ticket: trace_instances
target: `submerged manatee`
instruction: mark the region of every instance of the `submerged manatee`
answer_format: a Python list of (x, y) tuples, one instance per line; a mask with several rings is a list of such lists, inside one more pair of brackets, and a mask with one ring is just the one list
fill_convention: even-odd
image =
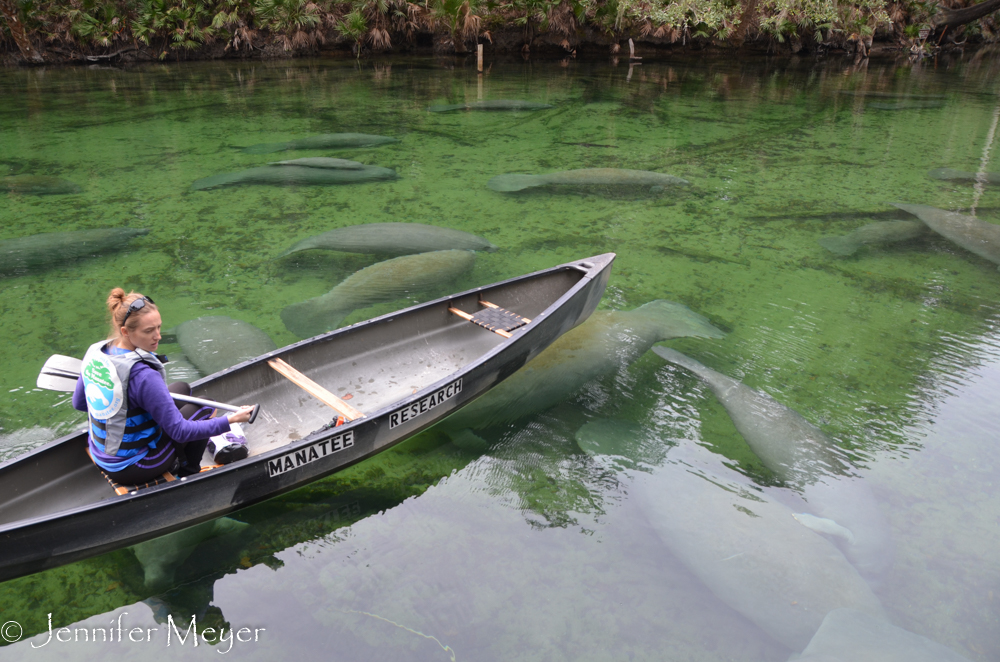
[(222, 535), (237, 535), (250, 525), (243, 522), (226, 517), (203, 523), (135, 545), (132, 549), (143, 568), (147, 588), (164, 589), (172, 584), (176, 570), (191, 554), (199, 544), (211, 538)]
[(876, 582), (892, 564), (893, 548), (888, 526), (866, 482), (851, 474), (852, 470), (843, 453), (824, 433), (796, 412), (770, 397), (710, 368), (672, 349), (657, 346), (653, 351), (659, 356), (692, 372), (705, 381), (724, 407), (750, 448), (764, 465), (790, 486), (800, 491), (807, 503), (805, 517), (796, 518), (800, 524), (817, 532), (829, 535), (865, 578)]
[(608, 168), (594, 168), (563, 171), (538, 175), (514, 174), (504, 174), (493, 177), (487, 184), (490, 189), (502, 192), (512, 192), (534, 187), (557, 185), (568, 186), (592, 186), (597, 185), (608, 186), (635, 187), (640, 186), (665, 188), (669, 186), (688, 185), (688, 181), (671, 175), (649, 171)]
[(793, 658), (797, 662), (970, 662), (967, 658), (936, 642), (893, 625), (884, 620), (858, 610), (845, 607), (827, 613), (821, 626), (801, 655)]
[(87, 257), (97, 257), (127, 248), (129, 241), (135, 237), (148, 234), (148, 230), (139, 228), (104, 228), (100, 229), (45, 233), (14, 239), (0, 241), (0, 275), (59, 265), (71, 260)]
[(879, 245), (895, 243), (911, 240), (928, 235), (929, 231), (926, 225), (920, 222), (912, 221), (886, 221), (865, 225), (844, 236), (824, 237), (818, 240), (820, 246), (838, 255), (847, 256), (854, 254), (862, 245)]
[(209, 375), (278, 348), (266, 333), (249, 323), (224, 316), (206, 316), (184, 322), (176, 327), (174, 334), (185, 355), (202, 374)]
[(714, 455), (692, 444), (671, 451), (664, 466), (652, 468), (650, 473), (636, 472), (627, 493), (634, 497), (665, 546), (720, 599), (777, 640), (796, 651), (805, 647), (819, 628), (826, 614), (838, 608), (853, 608), (880, 619), (885, 618), (880, 603), (867, 584), (837, 548), (821, 536), (796, 522), (789, 509), (741, 482), (743, 477), (723, 466)]
[(923, 205), (891, 203), (896, 207), (912, 214), (917, 217), (933, 230), (950, 241), (996, 264), (1000, 264), (1000, 225), (986, 222), (976, 218)]
[(326, 294), (288, 306), (282, 310), (281, 317), (287, 329), (302, 339), (334, 329), (353, 310), (424, 291), (453, 281), (471, 270), (475, 261), (475, 252), (463, 250), (443, 250), (398, 257), (369, 266), (348, 277)]
[(497, 111), (522, 110), (532, 110), (552, 108), (553, 106), (549, 104), (520, 100), (482, 100), (478, 101), (457, 104), (433, 105), (428, 108), (428, 112), (445, 112), (459, 110), (474, 110)]
[(285, 165), (277, 166), (271, 165), (230, 173), (222, 174), (200, 179), (191, 184), (190, 191), (202, 190), (226, 186), (256, 184), (287, 186), (298, 185), (336, 185), (398, 179), (396, 170), (374, 166), (365, 166), (355, 169), (338, 169)]
[(878, 110), (890, 110), (894, 111), (899, 110), (932, 109), (940, 108), (944, 106), (944, 101), (930, 100), (921, 101), (919, 100), (903, 100), (895, 102), (871, 102), (866, 105), (867, 108)]
[(598, 311), (580, 325), (564, 334), (526, 365), (479, 398), (440, 423), (438, 427), (460, 445), (480, 448), (484, 443), (469, 431), (507, 423), (552, 407), (572, 395), (588, 382), (621, 369), (640, 357), (656, 342), (678, 337), (720, 338), (724, 335), (703, 317), (680, 304), (664, 300), (655, 300), (630, 311)]
[(169, 384), (176, 381), (189, 382), (193, 382), (203, 376), (184, 354), (175, 352), (171, 352), (168, 358), (168, 362), (164, 364), (167, 375), (167, 380)]
[(58, 429), (53, 429), (35, 426), (37, 427), (17, 429), (12, 431), (0, 433), (0, 463), (23, 454), (36, 447), (62, 436)]
[(579, 448), (589, 455), (601, 458), (603, 464), (616, 470), (630, 470), (645, 467), (663, 465), (671, 446), (657, 438), (650, 430), (632, 421), (609, 419), (594, 419), (585, 424), (575, 432), (575, 439)]
[(80, 186), (71, 181), (49, 176), (37, 175), (18, 175), (12, 176), (0, 177), (0, 190), (15, 193), (37, 195), (68, 194), (75, 194), (81, 192)]
[(950, 181), (967, 181), (971, 182), (980, 181), (991, 184), (1000, 184), (1000, 173), (982, 173), (981, 175), (977, 173), (961, 171), (948, 168), (938, 168), (928, 172), (929, 177), (941, 180)]
[(495, 252), (497, 247), (483, 238), (455, 229), (415, 223), (371, 223), (338, 228), (300, 241), (281, 253), (279, 257), (304, 250), (319, 249), (356, 253), (402, 255), (451, 249)]
[(366, 166), (359, 162), (342, 159), (326, 157), (308, 157), (304, 158), (272, 162), (267, 165), (277, 165), (296, 166), (331, 169), (342, 169), (355, 170), (364, 168)]
[(285, 142), (257, 144), (243, 148), (244, 153), (260, 154), (299, 149), (338, 149), (374, 146), (399, 142), (398, 139), (384, 136), (356, 133), (338, 133), (334, 134), (323, 134)]

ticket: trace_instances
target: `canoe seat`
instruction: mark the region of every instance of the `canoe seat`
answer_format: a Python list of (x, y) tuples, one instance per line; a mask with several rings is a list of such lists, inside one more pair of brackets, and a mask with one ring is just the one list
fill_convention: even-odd
[[(95, 463), (94, 465), (101, 473), (112, 487), (116, 494), (120, 496), (166, 482), (174, 482), (177, 478), (170, 472), (166, 472), (152, 481), (139, 485), (124, 485), (119, 483), (114, 480), (99, 466)], [(89, 448), (85, 451), (92, 462), (93, 458)], [(208, 467), (201, 470), (203, 471), (215, 467)]]
[(530, 319), (522, 317), (513, 312), (481, 299), (479, 303), (486, 308), (471, 315), (454, 307), (448, 308), (451, 312), (473, 323), (509, 339), (513, 330), (530, 323)]
[(108, 474), (101, 470), (101, 472), (114, 490), (116, 494), (121, 495), (132, 493), (145, 488), (150, 487), (167, 482), (174, 482), (177, 478), (172, 473), (166, 472), (152, 481), (139, 485), (122, 485), (113, 480)]

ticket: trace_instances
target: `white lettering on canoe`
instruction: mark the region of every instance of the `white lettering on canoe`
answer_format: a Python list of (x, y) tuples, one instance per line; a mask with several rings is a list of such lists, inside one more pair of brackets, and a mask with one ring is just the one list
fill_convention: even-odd
[(313, 444), (304, 448), (268, 461), (267, 467), (270, 478), (313, 462), (329, 455), (354, 446), (354, 430), (348, 430), (343, 433)]
[(417, 417), (436, 407), (447, 400), (452, 398), (462, 391), (463, 379), (458, 379), (450, 384), (419, 400), (406, 407), (389, 414), (389, 429), (392, 429)]

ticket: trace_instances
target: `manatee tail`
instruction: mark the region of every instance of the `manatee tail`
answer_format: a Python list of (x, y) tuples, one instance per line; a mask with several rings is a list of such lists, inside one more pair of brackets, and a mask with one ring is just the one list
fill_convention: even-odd
[(934, 210), (934, 208), (924, 205), (918, 205), (899, 203), (888, 203), (895, 207), (911, 214), (924, 221), (923, 214), (928, 210)]
[(447, 112), (457, 110), (463, 110), (468, 108), (468, 105), (463, 103), (464, 104), (450, 104), (434, 105), (427, 108), (428, 112)]
[(282, 151), (289, 149), (289, 143), (285, 142), (273, 143), (257, 144), (242, 148), (242, 152), (249, 154), (264, 154)]
[(314, 248), (312, 244), (312, 238), (308, 238), (294, 244), (277, 255), (274, 259), (277, 259), (297, 252)]
[(314, 300), (309, 300), (289, 305), (281, 311), (280, 316), (287, 329), (292, 333), (301, 338), (308, 338), (338, 328), (342, 320), (346, 317), (350, 310), (327, 310)]
[(671, 348), (660, 346), (652, 347), (652, 351), (662, 358), (669, 362), (680, 366), (690, 371), (699, 376), (705, 376), (709, 369), (705, 366), (697, 361)]
[(203, 190), (220, 187), (240, 182), (241, 180), (241, 173), (226, 173), (197, 180), (192, 183), (189, 190), (194, 191), (199, 190)]
[(544, 182), (539, 177), (534, 175), (514, 174), (504, 174), (493, 177), (487, 184), (490, 189), (501, 192), (510, 192), (519, 191), (530, 187), (542, 185)]
[(861, 245), (846, 236), (842, 237), (834, 236), (830, 237), (824, 237), (817, 240), (820, 246), (837, 255), (842, 256), (849, 256), (854, 254)]

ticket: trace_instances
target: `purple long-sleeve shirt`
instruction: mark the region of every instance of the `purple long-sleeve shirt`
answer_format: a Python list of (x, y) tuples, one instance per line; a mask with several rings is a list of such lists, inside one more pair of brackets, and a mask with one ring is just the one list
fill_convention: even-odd
[[(185, 443), (221, 434), (230, 430), (228, 418), (224, 416), (200, 421), (190, 421), (183, 417), (171, 396), (166, 384), (157, 371), (144, 363), (137, 363), (132, 368), (129, 379), (128, 390), (128, 407), (140, 407), (150, 413), (163, 432), (178, 443)], [(83, 380), (78, 378), (72, 401), (74, 408), (81, 411), (88, 411)]]

